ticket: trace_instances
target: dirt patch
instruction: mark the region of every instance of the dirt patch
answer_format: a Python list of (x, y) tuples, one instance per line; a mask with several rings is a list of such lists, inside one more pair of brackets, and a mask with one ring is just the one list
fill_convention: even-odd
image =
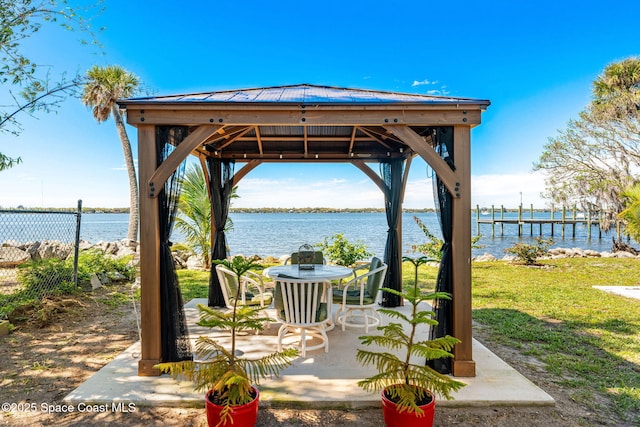
[[(69, 426), (207, 426), (203, 408), (155, 408), (132, 407), (108, 408), (85, 408), (93, 411), (65, 413), (63, 398), (138, 339), (138, 330), (132, 304), (121, 297), (130, 293), (130, 284), (109, 286), (76, 296), (46, 300), (41, 306), (23, 310), (14, 330), (10, 335), (0, 338), (0, 403), (13, 404), (9, 410), (0, 410), (0, 426), (37, 426), (46, 425)], [(500, 357), (530, 379), (556, 399), (556, 407), (527, 408), (505, 407), (473, 408), (436, 408), (436, 426), (453, 426), (540, 427), (601, 425), (606, 426), (626, 426), (607, 412), (594, 414), (573, 400), (569, 391), (560, 387), (537, 360), (520, 354), (516, 350), (492, 343), (490, 337), (479, 327), (473, 334)], [(257, 426), (266, 427), (287, 426), (384, 426), (380, 409), (354, 410), (306, 410), (290, 408), (260, 408)]]

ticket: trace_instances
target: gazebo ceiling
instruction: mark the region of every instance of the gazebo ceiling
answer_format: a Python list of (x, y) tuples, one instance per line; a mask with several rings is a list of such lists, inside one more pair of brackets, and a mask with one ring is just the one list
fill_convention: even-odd
[(135, 126), (140, 124), (197, 126), (204, 125), (216, 125), (221, 127), (194, 151), (199, 155), (242, 160), (281, 161), (346, 162), (355, 160), (372, 161), (388, 158), (412, 156), (415, 152), (390, 130), (388, 126), (407, 125), (426, 142), (430, 143), (434, 127), (458, 124), (472, 126), (479, 124), (481, 112), (489, 105), (489, 101), (464, 98), (444, 97), (306, 85), (286, 86), (156, 97), (132, 98), (119, 101), (120, 106), (126, 108), (128, 123)]

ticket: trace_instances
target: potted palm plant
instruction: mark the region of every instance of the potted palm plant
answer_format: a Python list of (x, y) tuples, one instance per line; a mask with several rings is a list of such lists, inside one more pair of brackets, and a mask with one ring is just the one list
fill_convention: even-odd
[(390, 427), (430, 426), (434, 423), (435, 393), (451, 399), (451, 392), (460, 389), (464, 384), (436, 371), (424, 363), (428, 360), (433, 360), (452, 356), (451, 351), (460, 340), (450, 336), (422, 340), (418, 339), (417, 332), (418, 325), (427, 325), (432, 327), (438, 324), (433, 311), (419, 311), (419, 305), (424, 301), (451, 297), (446, 293), (440, 292), (424, 293), (418, 288), (417, 267), (431, 260), (424, 257), (416, 259), (404, 257), (403, 261), (411, 261), (416, 268), (414, 285), (404, 292), (400, 292), (387, 288), (382, 289), (403, 298), (411, 305), (411, 313), (407, 315), (392, 309), (377, 310), (392, 319), (399, 319), (410, 326), (406, 332), (403, 323), (391, 321), (386, 325), (376, 327), (383, 335), (368, 335), (359, 337), (362, 345), (374, 345), (391, 350), (392, 352), (358, 349), (356, 359), (365, 366), (374, 365), (378, 374), (359, 381), (358, 385), (368, 391), (381, 390), (383, 413), (385, 424)]
[[(289, 366), (298, 353), (297, 349), (292, 348), (270, 354), (257, 359), (242, 357), (236, 349), (238, 332), (252, 330), (262, 330), (264, 324), (270, 319), (260, 316), (261, 307), (239, 306), (241, 286), (237, 294), (231, 311), (218, 310), (199, 304), (200, 318), (198, 325), (231, 331), (231, 348), (225, 348), (208, 336), (200, 336), (196, 341), (196, 359), (192, 361), (171, 362), (158, 364), (157, 368), (162, 372), (166, 372), (176, 379), (186, 379), (192, 382), (196, 391), (208, 390), (205, 396), (205, 401), (209, 426), (252, 426), (256, 424), (259, 398), (259, 390), (255, 387), (261, 379), (278, 375), (281, 370)], [(250, 269), (259, 266), (254, 259), (236, 256), (230, 260), (213, 260), (217, 264), (221, 264), (233, 271), (239, 278)]]

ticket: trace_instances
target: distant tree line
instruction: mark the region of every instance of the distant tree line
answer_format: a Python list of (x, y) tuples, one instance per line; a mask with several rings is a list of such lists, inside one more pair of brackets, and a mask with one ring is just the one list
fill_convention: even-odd
[[(316, 207), (294, 208), (274, 208), (264, 207), (262, 208), (230, 208), (230, 212), (235, 213), (383, 213), (385, 212), (384, 208), (328, 208)], [(434, 212), (434, 208), (425, 208), (423, 209), (403, 209), (403, 212), (414, 213), (419, 213)]]

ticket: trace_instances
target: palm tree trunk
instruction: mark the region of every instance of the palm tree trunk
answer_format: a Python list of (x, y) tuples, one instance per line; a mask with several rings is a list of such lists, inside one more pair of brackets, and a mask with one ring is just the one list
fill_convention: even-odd
[(130, 141), (127, 134), (122, 116), (118, 106), (115, 102), (112, 107), (112, 114), (115, 122), (118, 135), (122, 145), (126, 165), (129, 179), (130, 193), (130, 213), (127, 238), (130, 242), (138, 242), (138, 236), (139, 212), (138, 205), (139, 195), (137, 178)]

